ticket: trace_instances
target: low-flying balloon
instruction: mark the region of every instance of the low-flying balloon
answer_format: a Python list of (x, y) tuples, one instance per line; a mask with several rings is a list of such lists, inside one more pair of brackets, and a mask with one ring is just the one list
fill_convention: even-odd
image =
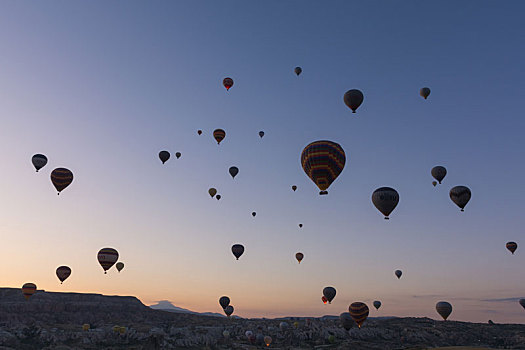
[(54, 186), (58, 192), (58, 194), (72, 183), (73, 179), (73, 173), (69, 170), (65, 168), (57, 168), (52, 171), (51, 176), (51, 180)]
[(461, 210), (463, 213), (465, 207), (471, 198), (471, 192), (469, 188), (465, 186), (455, 186), (450, 190), (449, 194), (450, 198)]
[(219, 302), (220, 306), (224, 309), (230, 304), (230, 298), (226, 296), (223, 296), (219, 298)]
[(264, 134), (265, 135), (264, 131), (259, 131), (259, 134), (260, 138), (263, 138)]
[(159, 158), (163, 165), (170, 157), (170, 153), (167, 151), (164, 150), (159, 152)]
[(335, 142), (322, 140), (320, 141), (316, 141), (311, 143), (304, 148), (301, 155), (301, 164), (305, 173), (315, 184), (320, 190), (320, 195), (328, 194), (327, 190), (332, 183), (340, 174), (345, 166), (346, 158), (345, 153), (341, 146)]
[(109, 269), (118, 261), (119, 254), (118, 253), (115, 249), (111, 248), (103, 248), (98, 252), (97, 257), (99, 263), (102, 267), (104, 271), (105, 275)]
[(445, 177), (447, 173), (447, 171), (445, 167), (441, 166), (436, 166), (431, 169), (431, 174), (433, 178), (437, 180), (440, 185), (442, 181)]
[(284, 322), (280, 322), (279, 326), (280, 330), (284, 332), (285, 331), (289, 328), (289, 324), (288, 323), (283, 321)]
[(382, 187), (375, 190), (372, 195), (372, 201), (374, 205), (385, 217), (385, 219), (389, 219), (389, 216), (396, 207), (399, 201), (399, 196), (398, 192), (394, 189), (389, 187)]
[(264, 341), (267, 347), (269, 347), (272, 342), (272, 337), (270, 336), (265, 336), (264, 339)]
[(227, 77), (223, 79), (223, 84), (226, 89), (229, 90), (233, 85), (234, 84), (233, 79), (232, 79), (228, 77)]
[(342, 325), (347, 331), (354, 327), (354, 322), (349, 312), (344, 312), (340, 314), (340, 321)]
[(213, 131), (213, 136), (217, 142), (219, 145), (224, 138), (225, 138), (226, 134), (224, 130), (222, 129), (217, 129)]
[(331, 287), (325, 287), (323, 290), (323, 296), (326, 297), (327, 300), (330, 305), (331, 303), (331, 301), (335, 298), (336, 292), (335, 288)]
[(175, 154), (177, 159), (179, 159), (181, 156), (181, 152), (176, 152), (176, 154)]
[(225, 314), (229, 317), (233, 314), (234, 310), (234, 307), (232, 305), (228, 305), (224, 310)]
[(230, 335), (230, 332), (228, 330), (224, 330), (223, 333), (223, 335), (225, 339), (229, 339)]
[(243, 254), (245, 249), (243, 245), (239, 244), (234, 244), (231, 249), (233, 254), (236, 258), (237, 261), (242, 254)]
[(452, 305), (449, 303), (445, 301), (441, 301), (436, 304), (436, 310), (441, 317), (446, 321), (449, 315), (451, 314), (452, 310)]
[(245, 336), (249, 339), (253, 334), (253, 332), (248, 330), (248, 331), (245, 332)]
[(297, 186), (296, 185), (292, 185), (291, 187), (294, 192), (297, 190)]
[(516, 242), (513, 242), (511, 241), (506, 243), (506, 247), (513, 255), (516, 250), (518, 246)]
[(82, 326), (82, 330), (84, 331), (88, 331), (90, 329), (90, 325), (88, 324), (83, 324)]
[(35, 284), (33, 283), (25, 283), (22, 287), (22, 292), (25, 299), (27, 300), (35, 293), (37, 288)]
[(36, 154), (32, 156), (32, 163), (36, 170), (37, 173), (42, 167), (43, 167), (47, 164), (48, 160), (46, 156), (42, 154)]
[(356, 113), (357, 108), (361, 105), (364, 99), (363, 93), (359, 90), (355, 89), (352, 89), (347, 91), (344, 95), (344, 103), (351, 109), (353, 113)]
[(233, 166), (229, 168), (229, 174), (233, 177), (231, 178), (235, 178), (235, 176), (239, 173), (239, 169), (235, 166)]
[(299, 252), (295, 254), (295, 256), (299, 264), (300, 264), (304, 257), (304, 254), (300, 252)]
[(209, 195), (213, 198), (216, 195), (217, 191), (215, 188), (210, 188), (208, 191)]
[(124, 263), (122, 262), (117, 262), (115, 266), (117, 267), (115, 268), (119, 271), (117, 272), (121, 272), (122, 271), (124, 267)]
[(364, 303), (360, 302), (353, 302), (349, 307), (349, 312), (353, 320), (355, 321), (359, 328), (360, 328), (367, 318), (369, 314), (369, 310), (368, 306)]
[(61, 285), (71, 274), (71, 269), (67, 266), (61, 266), (56, 269), (56, 274), (58, 278), (61, 282)]
[(400, 270), (395, 270), (395, 272), (394, 272), (396, 277), (397, 277), (399, 280), (402, 275), (402, 271)]
[(377, 311), (381, 306), (381, 302), (376, 300), (377, 301), (373, 301), (373, 305), (376, 309)]
[(424, 98), (425, 100), (429, 96), (431, 91), (430, 88), (426, 87), (422, 87), (424, 88), (421, 88), (419, 92), (420, 96)]
[(300, 67), (295, 67), (294, 71), (297, 76), (299, 76), (302, 72), (302, 68)]

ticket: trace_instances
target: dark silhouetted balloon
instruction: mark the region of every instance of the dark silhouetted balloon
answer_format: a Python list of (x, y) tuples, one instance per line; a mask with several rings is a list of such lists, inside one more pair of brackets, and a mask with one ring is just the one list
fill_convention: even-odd
[(43, 167), (47, 164), (48, 160), (46, 156), (42, 154), (36, 154), (32, 156), (32, 163), (36, 170), (37, 173), (42, 167)]
[(432, 181), (432, 184), (434, 187), (438, 184), (437, 181)]
[(222, 296), (221, 298), (220, 296), (219, 303), (224, 310), (230, 303), (230, 298), (226, 296)]
[(297, 252), (295, 256), (299, 264), (300, 264), (304, 257), (304, 254), (300, 252)]
[(450, 190), (449, 195), (452, 201), (460, 208), (461, 208), (461, 211), (464, 211), (464, 208), (467, 204), (471, 198), (471, 192), (469, 188), (465, 186), (455, 186)]
[(436, 310), (441, 317), (445, 320), (447, 320), (448, 316), (451, 314), (452, 310), (452, 305), (449, 303), (445, 301), (441, 301), (436, 304)]
[(430, 88), (426, 87), (422, 87), (424, 88), (421, 88), (419, 92), (420, 96), (422, 96), (425, 100), (429, 96), (431, 91)]
[(255, 217), (256, 216), (256, 212), (252, 212), (252, 216)]
[(37, 288), (35, 284), (33, 283), (25, 283), (22, 287), (22, 292), (25, 299), (27, 300), (35, 293)]
[(302, 72), (302, 68), (300, 67), (295, 67), (294, 71), (297, 76), (299, 76)]
[(525, 299), (521, 299), (520, 298), (519, 303), (525, 310)]
[(342, 325), (347, 331), (354, 327), (354, 321), (350, 314), (351, 313), (345, 312), (340, 314), (340, 320)]
[(216, 195), (217, 191), (215, 188), (210, 188), (208, 191), (209, 195), (213, 198)]
[(232, 79), (228, 77), (223, 79), (223, 84), (226, 89), (229, 90), (233, 85), (234, 84), (233, 79)]
[(367, 318), (369, 314), (369, 310), (368, 306), (364, 303), (360, 302), (353, 302), (349, 307), (349, 312), (353, 320), (355, 321), (359, 328), (360, 328)]
[(111, 248), (103, 248), (98, 252), (97, 257), (99, 263), (102, 267), (104, 271), (105, 275), (109, 269), (118, 261), (119, 254), (118, 253), (115, 249)]
[(115, 268), (119, 271), (117, 272), (121, 272), (122, 271), (124, 267), (124, 263), (122, 262), (117, 262), (115, 266), (117, 267)]
[(297, 190), (297, 186), (296, 185), (292, 185), (291, 187), (294, 192)]
[(335, 288), (331, 287), (325, 287), (323, 290), (323, 296), (325, 296), (328, 301), (328, 303), (332, 303), (330, 302), (335, 298), (336, 292)]
[(263, 138), (264, 134), (265, 135), (264, 131), (259, 131), (259, 134), (260, 138)]
[(335, 142), (322, 140), (313, 142), (306, 146), (302, 152), (301, 157), (301, 162), (303, 169), (308, 177), (315, 183), (320, 190), (321, 195), (329, 193), (326, 190), (341, 173), (345, 165), (346, 160), (345, 153), (341, 146)]
[(396, 269), (395, 274), (398, 279), (400, 279), (401, 275), (402, 277), (402, 272), (401, 270), (397, 270)]
[(216, 197), (217, 200), (220, 200), (221, 199), (221, 195), (219, 194), (217, 194)]
[(512, 242), (511, 240), (511, 242), (507, 242), (506, 245), (506, 247), (513, 255), (516, 250), (518, 246), (516, 242)]
[(232, 305), (228, 305), (224, 310), (225, 314), (229, 317), (233, 314), (234, 310), (234, 307)]
[(381, 306), (381, 302), (376, 300), (376, 301), (373, 302), (373, 305), (376, 309), (377, 311)]
[(56, 269), (56, 274), (58, 278), (61, 282), (62, 284), (71, 274), (71, 269), (67, 266), (61, 266)]
[(181, 153), (180, 152), (176, 152), (176, 154), (175, 154), (177, 159), (179, 159), (181, 157)]
[(322, 300), (325, 305), (328, 301), (326, 297), (324, 296), (322, 296), (321, 300)]
[(441, 182), (445, 177), (447, 173), (447, 171), (445, 167), (441, 166), (436, 166), (432, 168), (431, 173), (432, 177), (435, 179), (441, 184)]
[(245, 249), (243, 245), (239, 244), (234, 244), (231, 249), (233, 254), (236, 257), (237, 261), (242, 254), (243, 254)]
[(224, 139), (226, 134), (224, 130), (222, 129), (215, 129), (213, 133), (213, 137), (214, 137), (218, 144), (220, 144), (223, 139)]
[(199, 136), (200, 135), (202, 134), (202, 130), (198, 130), (197, 132)]
[(51, 176), (51, 180), (54, 186), (58, 192), (58, 194), (72, 183), (73, 179), (73, 173), (69, 170), (65, 168), (57, 168), (52, 171)]
[(399, 201), (399, 196), (398, 192), (394, 189), (389, 187), (382, 187), (375, 190), (372, 195), (372, 201), (374, 205), (385, 217), (385, 219), (389, 219), (389, 216), (394, 209), (397, 205)]
[(237, 167), (233, 166), (229, 168), (229, 172), (233, 179), (234, 177), (235, 179), (235, 176), (239, 173), (239, 169)]
[(359, 90), (355, 89), (352, 89), (347, 91), (344, 95), (344, 103), (351, 109), (354, 114), (358, 108), (362, 103), (364, 99), (363, 93)]
[(299, 226), (301, 229), (303, 226), (303, 224), (300, 223)]
[(170, 153), (167, 151), (160, 151), (159, 153), (159, 157), (163, 165), (167, 160), (169, 160), (170, 156)]

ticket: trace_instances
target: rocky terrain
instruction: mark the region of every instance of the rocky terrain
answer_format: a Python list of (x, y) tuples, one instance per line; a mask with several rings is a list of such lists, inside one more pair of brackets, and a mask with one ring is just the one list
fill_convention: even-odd
[[(271, 349), (422, 349), (441, 346), (471, 346), (507, 349), (525, 349), (525, 325), (501, 324), (479, 324), (460, 322), (444, 322), (423, 318), (368, 319), (362, 329), (354, 328), (347, 331), (342, 327), (338, 319), (331, 317), (316, 318), (258, 319), (231, 319), (187, 313), (177, 313), (154, 310), (142, 304), (137, 298), (91, 294), (38, 292), (28, 301), (24, 300), (20, 289), (0, 288), (0, 350), (49, 349), (176, 349), (180, 348), (199, 349), (255, 349), (264, 347), (264, 336), (272, 336)], [(246, 331), (254, 332), (251, 340), (246, 337)], [(89, 330), (82, 330), (82, 324), (90, 324)]]

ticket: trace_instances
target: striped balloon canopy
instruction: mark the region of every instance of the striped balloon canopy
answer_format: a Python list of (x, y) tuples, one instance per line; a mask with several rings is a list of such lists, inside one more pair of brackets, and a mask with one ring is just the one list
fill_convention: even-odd
[(72, 271), (70, 270), (72, 269), (67, 266), (61, 266), (56, 269), (56, 274), (58, 278), (61, 282), (62, 283), (70, 276)]
[(213, 136), (217, 142), (219, 145), (223, 139), (224, 139), (226, 134), (224, 130), (222, 129), (217, 129), (213, 131)]
[(104, 248), (99, 251), (97, 256), (99, 264), (101, 265), (103, 269), (105, 274), (106, 274), (109, 269), (118, 261), (119, 255), (117, 251), (115, 249), (111, 248)]
[(72, 183), (73, 179), (73, 174), (69, 169), (63, 168), (57, 168), (52, 171), (51, 176), (51, 180), (53, 184), (58, 192), (58, 194)]
[(35, 284), (33, 283), (25, 283), (22, 287), (22, 292), (25, 299), (27, 300), (35, 293), (37, 288)]
[(32, 163), (36, 170), (37, 173), (42, 167), (43, 167), (47, 164), (48, 160), (46, 156), (42, 154), (36, 154), (32, 156)]
[(516, 250), (518, 246), (516, 242), (511, 241), (506, 243), (506, 247), (513, 255)]
[(321, 190), (320, 195), (328, 194), (327, 189), (340, 174), (344, 168), (346, 160), (345, 153), (341, 146), (335, 142), (322, 140), (313, 142), (306, 146), (302, 152), (301, 157), (301, 162), (303, 169), (307, 175), (317, 186)]
[(355, 321), (359, 328), (360, 328), (367, 318), (369, 314), (369, 310), (368, 306), (364, 303), (360, 302), (353, 302), (349, 307), (349, 312), (353, 320)]

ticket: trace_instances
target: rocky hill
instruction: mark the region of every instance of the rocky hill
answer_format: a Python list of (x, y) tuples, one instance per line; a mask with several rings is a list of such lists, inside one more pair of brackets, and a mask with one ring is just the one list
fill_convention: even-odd
[[(23, 298), (20, 289), (0, 288), (0, 350), (15, 349), (19, 350), (32, 349), (177, 349), (181, 348), (202, 349), (255, 349), (264, 347), (263, 338), (268, 335), (272, 337), (271, 349), (422, 349), (441, 346), (471, 346), (507, 349), (525, 349), (525, 325), (476, 324), (463, 322), (437, 321), (425, 318), (404, 318), (368, 319), (362, 329), (353, 328), (348, 331), (343, 328), (338, 320), (330, 317), (319, 318), (257, 319), (231, 319), (185, 313), (177, 313), (154, 310), (144, 305), (136, 297), (105, 296), (96, 294), (58, 293), (39, 291), (28, 301)], [(253, 332), (253, 337), (249, 340), (245, 334), (247, 330)], [(82, 324), (90, 324), (90, 330), (82, 330)]]

